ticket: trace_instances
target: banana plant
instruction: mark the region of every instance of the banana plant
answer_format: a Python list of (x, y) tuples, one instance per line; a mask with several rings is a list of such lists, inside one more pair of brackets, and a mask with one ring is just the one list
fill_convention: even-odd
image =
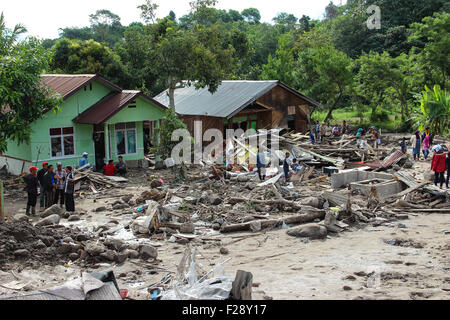
[(420, 103), (420, 108), (421, 114), (415, 117), (416, 119), (416, 124), (422, 131), (426, 126), (430, 126), (431, 130), (436, 134), (447, 136), (449, 136), (449, 132), (450, 98), (450, 93), (441, 89), (439, 85), (435, 85), (432, 90), (426, 86), (424, 91), (416, 97)]

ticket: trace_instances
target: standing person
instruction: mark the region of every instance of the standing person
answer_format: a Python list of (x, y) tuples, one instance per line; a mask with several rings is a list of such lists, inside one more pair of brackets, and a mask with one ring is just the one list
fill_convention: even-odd
[(407, 150), (406, 141), (406, 139), (407, 138), (403, 137), (401, 142), (400, 144), (401, 150), (403, 154), (406, 154)]
[(413, 158), (415, 162), (417, 156), (417, 160), (420, 160), (420, 153), (421, 141), (420, 132), (417, 130), (411, 137), (410, 142), (411, 146), (413, 149)]
[(43, 178), (44, 182), (45, 202), (45, 208), (48, 208), (53, 205), (53, 196), (55, 189), (55, 185), (54, 170), (53, 165), (48, 165), (48, 169)]
[(258, 174), (260, 181), (264, 181), (265, 179), (265, 158), (263, 154), (261, 152), (259, 146), (258, 148), (257, 159), (257, 164)]
[(116, 174), (117, 170), (113, 162), (113, 160), (109, 160), (108, 164), (104, 166), (103, 170), (104, 174), (104, 175), (109, 176), (114, 176)]
[(127, 171), (127, 166), (125, 162), (123, 161), (123, 157), (121, 156), (118, 157), (119, 162), (116, 165), (116, 167), (118, 171), (119, 175), (123, 176), (126, 175)]
[(312, 144), (316, 144), (315, 143), (316, 139), (315, 141), (315, 136), (313, 132), (311, 130), (309, 134), (311, 142)]
[(431, 170), (435, 171), (434, 183), (437, 187), (438, 181), (440, 185), (441, 190), (442, 189), (444, 182), (444, 175), (446, 167), (446, 156), (441, 146), (439, 145), (438, 145), (433, 147), (433, 151), (435, 151), (435, 152), (432, 159)]
[(335, 125), (332, 130), (332, 134), (336, 137), (340, 136), (339, 135), (339, 129), (337, 125)]
[(36, 215), (35, 207), (37, 202), (37, 197), (39, 181), (37, 177), (37, 167), (33, 166), (29, 168), (30, 174), (29, 174), (24, 178), (26, 185), (26, 189), (28, 198), (27, 202), (26, 215), (30, 215), (30, 210), (31, 208), (31, 213), (32, 215)]
[(450, 172), (450, 152), (449, 150), (446, 158), (446, 167), (447, 173), (446, 184), (446, 188), (449, 189)]
[[(82, 157), (79, 162), (79, 167), (82, 167), (88, 164), (89, 163), (88, 160), (88, 153), (86, 152), (85, 151), (82, 155)], [(87, 170), (90, 166), (87, 167), (81, 170), (82, 171), (83, 171)]]
[(289, 161), (290, 153), (288, 152), (286, 152), (284, 161), (283, 162), (283, 167), (285, 179), (286, 184), (289, 180), (289, 174), (290, 166)]
[(326, 133), (325, 123), (322, 123), (321, 127), (320, 125), (320, 142), (323, 142), (323, 138), (325, 137)]
[(425, 135), (425, 137), (423, 139), (422, 147), (425, 160), (427, 159), (430, 152), (429, 150), (430, 148), (430, 136)]
[(346, 122), (346, 120), (343, 120), (341, 131), (342, 131), (342, 134), (349, 134), (349, 128)]
[(58, 161), (57, 165), (57, 169), (55, 171), (56, 186), (56, 190), (54, 200), (54, 204), (57, 204), (59, 199), (60, 203), (60, 207), (63, 208), (65, 195), (64, 194), (66, 172), (62, 167), (62, 163)]
[(70, 212), (74, 212), (75, 210), (74, 197), (74, 176), (72, 172), (72, 168), (71, 166), (67, 166), (65, 170), (66, 170), (65, 188), (64, 187), (65, 197), (65, 203), (66, 211)]
[(326, 137), (330, 137), (332, 134), (332, 126), (331, 128), (330, 123), (327, 123), (325, 130), (325, 135)]
[(316, 121), (316, 124), (314, 129), (316, 130), (314, 132), (315, 136), (315, 141), (319, 142), (320, 140), (320, 125), (319, 121)]
[(375, 126), (372, 126), (371, 129), (372, 137), (375, 141), (374, 145), (374, 149), (378, 148), (381, 144), (380, 134), (379, 133)]
[(430, 127), (426, 127), (426, 129), (424, 133), (423, 131), (422, 137), (422, 141), (424, 140), (427, 135), (429, 137), (430, 145), (430, 147), (433, 143), (433, 140), (434, 136), (431, 132), (431, 131)]
[(40, 190), (40, 211), (43, 211), (45, 207), (45, 197), (44, 182), (43, 178), (48, 169), (48, 164), (47, 162), (43, 162), (42, 164), (43, 168), (40, 169), (37, 173), (37, 178), (39, 182)]

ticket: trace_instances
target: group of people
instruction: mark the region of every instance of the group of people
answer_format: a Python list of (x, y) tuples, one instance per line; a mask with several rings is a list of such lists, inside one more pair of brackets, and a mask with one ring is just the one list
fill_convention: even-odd
[[(443, 147), (441, 145), (437, 145), (432, 148), (434, 152), (431, 165), (431, 170), (434, 171), (434, 183), (437, 187), (438, 183), (439, 183), (441, 189), (443, 188), (444, 180), (447, 188), (449, 188), (450, 172), (450, 151), (447, 151), (447, 155), (444, 151)], [(445, 171), (447, 171), (447, 176), (446, 181), (444, 175), (445, 175)]]
[[(302, 168), (301, 167), (296, 158), (291, 159), (290, 161), (291, 156), (289, 152), (286, 152), (284, 161), (283, 162), (283, 169), (286, 183), (287, 182), (288, 182), (291, 175), (292, 174), (300, 170)], [(266, 163), (264, 154), (258, 148), (257, 159), (257, 169), (258, 175), (260, 180), (263, 181), (265, 180), (266, 174), (265, 170), (267, 166), (267, 163)]]
[(66, 211), (72, 212), (75, 211), (73, 193), (74, 195), (74, 178), (71, 166), (66, 166), (63, 170), (62, 164), (58, 161), (56, 171), (53, 166), (44, 161), (40, 170), (36, 166), (31, 166), (29, 169), (30, 173), (24, 177), (28, 198), (26, 211), (26, 215), (36, 215), (36, 208), (38, 192), (38, 187), (40, 190), (40, 208), (43, 210), (59, 202), (62, 208), (65, 204)]
[[(430, 127), (427, 127), (425, 131), (421, 135), (419, 130), (415, 131), (415, 133), (411, 136), (410, 140), (410, 144), (412, 148), (413, 158), (415, 161), (420, 159), (421, 148), (423, 153), (425, 161), (427, 159), (430, 153), (431, 146), (433, 142), (433, 135), (431, 132)], [(402, 152), (406, 153), (407, 148), (405, 138), (404, 138), (401, 144)]]
[[(125, 162), (124, 161), (122, 156), (118, 156), (118, 161), (115, 165), (113, 160), (109, 160), (108, 163), (103, 166), (102, 170), (104, 175), (109, 176), (113, 176), (117, 174), (121, 175), (122, 176), (126, 175), (127, 171), (127, 166)], [(89, 161), (88, 163), (88, 152), (83, 152), (82, 157), (79, 162), (79, 168), (83, 167), (82, 171), (83, 171), (90, 167), (86, 165), (88, 165)]]

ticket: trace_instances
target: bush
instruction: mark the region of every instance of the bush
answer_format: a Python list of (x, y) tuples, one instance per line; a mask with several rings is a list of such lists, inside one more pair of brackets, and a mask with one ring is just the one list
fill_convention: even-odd
[(384, 110), (379, 110), (381, 111), (376, 111), (376, 112), (371, 114), (370, 120), (374, 122), (381, 122), (390, 121), (388, 112)]

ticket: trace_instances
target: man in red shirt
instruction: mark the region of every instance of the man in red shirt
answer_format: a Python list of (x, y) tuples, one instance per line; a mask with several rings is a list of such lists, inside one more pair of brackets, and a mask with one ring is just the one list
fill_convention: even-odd
[(433, 151), (435, 151), (435, 153), (432, 159), (431, 169), (435, 172), (434, 184), (437, 186), (438, 181), (440, 184), (440, 188), (442, 189), (443, 188), (444, 180), (444, 175), (446, 167), (446, 155), (443, 151), (442, 147), (440, 146), (437, 146), (433, 147)]
[(117, 170), (113, 162), (113, 160), (109, 160), (109, 163), (106, 165), (105, 165), (103, 169), (104, 175), (109, 176), (114, 176), (116, 174)]

